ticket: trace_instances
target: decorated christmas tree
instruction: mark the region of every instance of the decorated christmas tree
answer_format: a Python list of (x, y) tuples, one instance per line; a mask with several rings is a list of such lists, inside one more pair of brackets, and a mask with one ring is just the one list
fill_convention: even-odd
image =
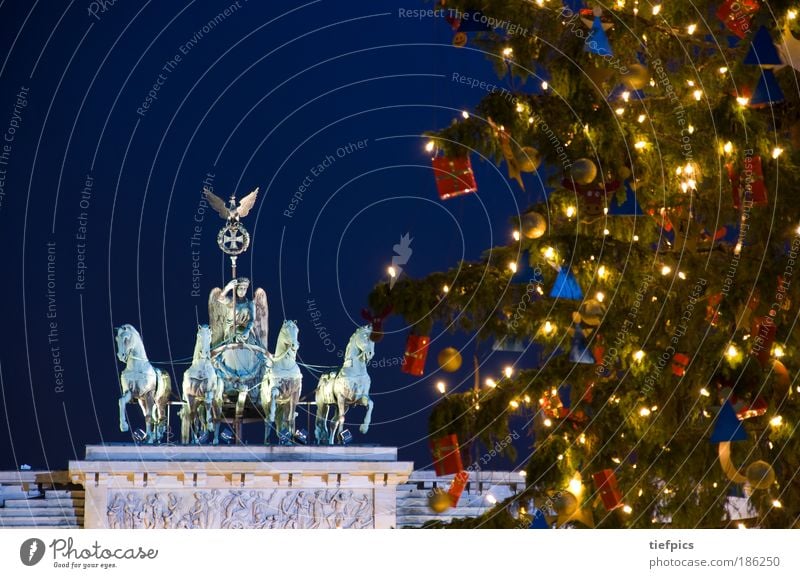
[[(392, 310), (412, 326), (404, 370), (421, 375), (429, 336), (436, 325), (474, 336), (477, 342), (519, 352), (517, 363), (499, 380), (481, 374), (481, 360), (475, 355), (471, 387), (445, 394), (432, 412), (429, 433), (433, 445), (452, 439), (446, 458), (457, 454), (458, 469), (469, 469), (471, 447), (495, 447), (511, 433), (508, 420), (524, 418), (525, 442), (502, 447), (527, 450), (526, 490), (514, 503), (500, 503), (478, 519), (453, 523), (460, 527), (551, 527), (555, 526), (716, 528), (740, 525), (783, 528), (800, 526), (800, 383), (797, 378), (800, 332), (796, 328), (800, 284), (794, 275), (800, 242), (798, 81), (800, 22), (791, 2), (619, 0), (613, 3), (548, 0), (441, 1), (457, 46), (484, 51), (512, 89), (490, 91), (477, 107), (430, 134), (428, 149), (442, 203), (458, 203), (457, 195), (481, 194), (471, 163), (491, 161), (502, 167), (521, 198), (540, 185), (547, 197), (511, 216), (509, 243), (487, 248), (481, 259), (418, 278), (403, 276), (376, 287), (369, 299), (373, 311)], [(462, 353), (452, 350), (439, 357), (439, 372), (459, 367)], [(732, 501), (746, 499), (743, 512), (732, 513)]]

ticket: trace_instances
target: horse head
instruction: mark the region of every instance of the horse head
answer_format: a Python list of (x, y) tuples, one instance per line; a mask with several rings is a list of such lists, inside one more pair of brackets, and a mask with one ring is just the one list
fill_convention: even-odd
[(120, 361), (124, 363), (127, 363), (131, 353), (135, 349), (137, 345), (141, 343), (141, 338), (135, 328), (129, 324), (125, 324), (117, 328), (116, 333), (117, 356)]
[(296, 354), (299, 348), (299, 329), (295, 321), (291, 320), (284, 320), (277, 339), (275, 355), (276, 358), (282, 358), (284, 354), (289, 353), (293, 356)]
[(354, 357), (366, 364), (371, 360), (374, 354), (374, 342), (370, 338), (372, 331), (372, 325), (368, 324), (358, 328), (354, 333), (348, 345), (348, 353), (347, 357)]
[(209, 326), (204, 324), (198, 326), (194, 356), (194, 360), (201, 358), (209, 358), (212, 340), (212, 332)]

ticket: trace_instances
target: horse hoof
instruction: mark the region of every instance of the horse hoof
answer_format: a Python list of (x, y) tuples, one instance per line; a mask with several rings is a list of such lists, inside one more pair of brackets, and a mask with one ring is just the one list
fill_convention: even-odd
[(129, 430), (129, 425), (126, 423), (122, 423), (121, 421), (120, 426), (120, 431), (123, 432), (128, 432)]
[(360, 433), (363, 434), (367, 434), (369, 429), (368, 426), (366, 426), (362, 425), (359, 429)]

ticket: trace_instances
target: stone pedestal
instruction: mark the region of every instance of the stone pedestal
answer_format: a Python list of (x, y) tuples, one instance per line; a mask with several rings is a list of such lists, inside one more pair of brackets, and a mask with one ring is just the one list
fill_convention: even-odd
[(286, 446), (264, 447), (234, 446), (159, 446), (112, 445), (86, 447), (86, 460), (69, 462), (69, 474), (73, 482), (85, 486), (84, 526), (89, 528), (396, 528), (396, 487), (407, 480), (413, 468), (413, 462), (397, 462), (397, 448), (352, 446)]

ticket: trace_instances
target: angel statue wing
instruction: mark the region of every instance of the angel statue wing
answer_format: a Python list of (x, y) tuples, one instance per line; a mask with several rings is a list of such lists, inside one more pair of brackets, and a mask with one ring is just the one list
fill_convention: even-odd
[(259, 190), (257, 186), (253, 191), (241, 199), (239, 202), (237, 210), (238, 217), (242, 218), (248, 215), (250, 211), (255, 204)]
[(263, 288), (257, 288), (254, 293), (255, 313), (255, 318), (253, 328), (258, 338), (264, 349), (268, 349), (268, 304), (267, 295)]
[(226, 325), (228, 313), (226, 304), (219, 301), (219, 297), (222, 292), (222, 288), (216, 287), (211, 290), (209, 296), (208, 305), (209, 323), (212, 333), (212, 347), (215, 347), (225, 340)]
[(230, 216), (230, 212), (228, 207), (224, 200), (212, 193), (210, 189), (206, 188), (205, 187), (204, 192), (206, 199), (211, 206), (213, 208), (217, 211), (222, 218), (227, 220)]

